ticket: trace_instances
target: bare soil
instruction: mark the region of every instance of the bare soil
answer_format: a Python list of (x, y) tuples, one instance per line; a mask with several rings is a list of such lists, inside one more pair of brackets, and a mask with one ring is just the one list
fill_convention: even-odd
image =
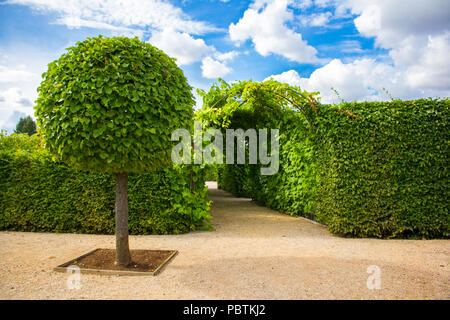
[(116, 254), (115, 249), (98, 249), (87, 255), (75, 260), (70, 264), (77, 266), (81, 269), (113, 270), (128, 271), (153, 272), (165, 262), (174, 252), (173, 250), (130, 250), (130, 252), (132, 263), (127, 266), (120, 266), (115, 264)]
[[(178, 254), (158, 276), (143, 277), (81, 274), (80, 290), (69, 289), (68, 282), (70, 275), (53, 271), (54, 267), (97, 248), (115, 248), (115, 237), (110, 235), (59, 234), (46, 233), (0, 232), (0, 299), (450, 299), (450, 240), (392, 240), (339, 238), (332, 235), (322, 226), (305, 219), (292, 217), (257, 205), (249, 199), (232, 197), (229, 193), (217, 189), (210, 183), (210, 199), (214, 202), (211, 210), (212, 224), (217, 230), (212, 232), (195, 232), (179, 235), (130, 236), (130, 249), (178, 250)], [(381, 279), (380, 289), (369, 289), (366, 282), (371, 275), (366, 271), (371, 264), (379, 267)]]

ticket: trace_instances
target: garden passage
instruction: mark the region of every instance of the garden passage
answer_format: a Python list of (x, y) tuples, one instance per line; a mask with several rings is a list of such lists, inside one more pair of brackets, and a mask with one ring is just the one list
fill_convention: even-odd
[(448, 158), (450, 154), (449, 99), (424, 99), (412, 101), (395, 100), (386, 102), (343, 103), (336, 105), (321, 105), (315, 95), (275, 81), (256, 82), (243, 81), (230, 85), (222, 81), (212, 87), (209, 92), (199, 92), (203, 98), (203, 108), (198, 116), (210, 125), (222, 129), (279, 128), (279, 172), (273, 175), (261, 175), (261, 164), (229, 165), (218, 165), (218, 186), (236, 195), (250, 197), (258, 203), (289, 214), (312, 218), (327, 226), (332, 233), (348, 237), (407, 238), (449, 238), (450, 216), (448, 211), (450, 195)]

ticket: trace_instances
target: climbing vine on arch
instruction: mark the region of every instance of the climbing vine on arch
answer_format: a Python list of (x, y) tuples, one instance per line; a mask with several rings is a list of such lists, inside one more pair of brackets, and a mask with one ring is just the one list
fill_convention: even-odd
[[(223, 129), (279, 129), (279, 146), (289, 146), (286, 148), (282, 147), (279, 154), (280, 162), (279, 173), (272, 176), (265, 176), (260, 174), (260, 164), (230, 165), (218, 165), (218, 178), (219, 186), (239, 196), (248, 196), (260, 203), (281, 210), (279, 203), (308, 203), (314, 191), (314, 165), (311, 160), (313, 151), (309, 137), (314, 128), (320, 105), (317, 92), (309, 93), (296, 87), (270, 80), (262, 82), (246, 81), (241, 81), (229, 84), (219, 78), (219, 83), (213, 85), (208, 92), (199, 90), (198, 94), (203, 98), (203, 108), (197, 112), (197, 118), (203, 121), (205, 125)], [(292, 174), (292, 169), (302, 163), (302, 173), (303, 183), (298, 183), (298, 178)], [(304, 212), (304, 208), (297, 205), (288, 212), (298, 214)], [(274, 194), (273, 189), (277, 189), (277, 197), (271, 197), (267, 194)]]

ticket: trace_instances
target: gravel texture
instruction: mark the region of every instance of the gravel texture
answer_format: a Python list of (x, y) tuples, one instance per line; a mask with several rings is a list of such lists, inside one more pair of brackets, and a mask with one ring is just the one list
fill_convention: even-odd
[[(211, 211), (215, 232), (194, 232), (182, 235), (144, 236), (130, 236), (130, 246), (135, 249), (179, 250), (178, 254), (157, 277), (81, 275), (81, 289), (68, 289), (69, 274), (53, 272), (52, 268), (96, 248), (114, 248), (114, 236), (100, 235), (0, 232), (0, 299), (446, 299), (450, 299), (449, 240), (402, 240), (346, 239), (333, 236), (322, 226), (302, 218), (296, 218), (256, 205), (248, 199), (234, 197), (210, 184), (210, 199), (214, 201)], [(370, 290), (367, 286), (367, 267), (377, 265), (381, 271), (381, 288)]]

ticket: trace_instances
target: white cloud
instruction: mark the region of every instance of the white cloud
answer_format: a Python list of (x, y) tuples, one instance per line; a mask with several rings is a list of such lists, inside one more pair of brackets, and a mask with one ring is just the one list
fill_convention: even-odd
[[(45, 71), (47, 63), (57, 58), (63, 52), (58, 50), (56, 51), (51, 50), (47, 51), (42, 48), (38, 48), (26, 45), (17, 44), (13, 47), (0, 47), (0, 129), (7, 129), (10, 133), (15, 127), (18, 119), (18, 115), (22, 116), (29, 115), (33, 117), (34, 111), (33, 106), (37, 96), (37, 89), (41, 80), (41, 74)], [(6, 56), (5, 52), (9, 53)]]
[(422, 50), (427, 50), (430, 36), (442, 36), (450, 31), (450, 1), (446, 0), (410, 0), (406, 3), (402, 1), (382, 0), (335, 0), (335, 4), (347, 9), (357, 16), (354, 20), (355, 26), (362, 36), (375, 38), (376, 46), (390, 50), (390, 55), (397, 66), (408, 66), (412, 64), (425, 54)]
[(292, 7), (300, 9), (306, 9), (312, 6), (313, 4), (313, 0), (296, 0), (298, 1), (293, 1), (291, 5)]
[(6, 66), (0, 65), (0, 83), (20, 82), (27, 81), (32, 81), (38, 79), (38, 78), (37, 74), (30, 72), (26, 70), (24, 65), (20, 65), (15, 68), (13, 68)]
[(294, 86), (301, 86), (301, 83), (302, 79), (296, 70), (290, 70), (276, 75), (272, 75), (263, 80), (265, 81), (271, 79), (282, 83), (286, 83), (291, 85)]
[[(326, 65), (316, 70), (307, 78), (301, 78), (296, 71), (292, 70), (273, 76), (276, 80), (300, 86), (304, 89), (311, 91), (320, 91), (324, 102), (339, 102), (331, 87), (335, 88), (344, 100), (385, 100), (390, 98), (381, 90), (385, 87), (394, 98), (408, 99), (432, 96), (450, 96), (450, 66), (448, 62), (448, 58), (450, 51), (450, 2), (446, 0), (432, 0), (428, 1), (410, 0), (406, 5), (403, 1), (380, 0), (333, 0), (336, 9), (342, 13), (350, 11), (357, 16), (354, 20), (355, 25), (360, 34), (366, 37), (374, 37), (376, 45), (389, 51), (390, 62), (372, 58), (360, 58), (345, 64), (340, 59), (335, 59)], [(360, 51), (358, 44), (353, 42), (342, 43), (343, 47), (356, 52)], [(303, 1), (304, 6), (311, 5), (313, 1)]]
[[(343, 63), (340, 59), (335, 59), (323, 67), (315, 70), (308, 78), (303, 78), (294, 70), (290, 70), (277, 75), (270, 76), (266, 79), (273, 78), (274, 80), (301, 87), (304, 90), (311, 91), (319, 91), (323, 103), (335, 103), (339, 102), (341, 98), (347, 101), (361, 101), (388, 100), (389, 96), (383, 91), (384, 87), (394, 98), (411, 99), (432, 96), (448, 96), (449, 92), (448, 87), (448, 82), (440, 86), (430, 86), (426, 81), (432, 81), (431, 77), (436, 76), (427, 74), (424, 78), (416, 72), (412, 73), (402, 71), (387, 63), (379, 62), (374, 59), (358, 59), (350, 63)], [(332, 88), (339, 92), (340, 98), (337, 97)], [(446, 78), (449, 78), (447, 73)]]
[(240, 54), (238, 51), (235, 51), (233, 50), (225, 53), (221, 53), (216, 55), (216, 58), (221, 61), (228, 61), (233, 59)]
[(302, 63), (318, 63), (320, 59), (316, 58), (317, 50), (302, 39), (302, 35), (288, 28), (285, 23), (294, 19), (292, 12), (287, 8), (290, 1), (284, 0), (279, 0), (275, 1), (257, 1), (245, 11), (243, 16), (236, 24), (232, 23), (229, 27), (229, 33), (231, 40), (238, 44), (250, 39), (253, 43), (256, 51), (262, 55), (266, 56), (272, 53), (283, 56), (290, 60)]
[(24, 95), (21, 89), (16, 87), (13, 87), (1, 92), (0, 93), (0, 99), (3, 103), (10, 104), (11, 107), (28, 107), (32, 105), (31, 101)]
[(4, 119), (0, 119), (0, 128), (7, 131), (7, 133), (13, 133), (17, 125), (19, 119), (27, 116), (27, 114), (19, 111), (13, 111), (8, 117)]
[(227, 67), (225, 63), (215, 60), (214, 59), (210, 57), (206, 57), (206, 58), (202, 60), (202, 66), (201, 64), (202, 73), (203, 77), (212, 79), (215, 78), (222, 77), (232, 72), (231, 68)]
[[(319, 91), (323, 103), (339, 102), (338, 98), (331, 88), (333, 88), (339, 93), (341, 98), (347, 101), (360, 100), (378, 100), (387, 98), (382, 91), (382, 87), (392, 87), (398, 80), (394, 69), (386, 64), (377, 63), (372, 59), (363, 59), (354, 61), (353, 63), (345, 64), (340, 59), (335, 59), (323, 67), (315, 70), (308, 78), (301, 78), (297, 72), (293, 70), (274, 76), (274, 80), (300, 86), (303, 90), (312, 91)], [(385, 78), (388, 73), (390, 78)]]
[(334, 0), (292, 0), (290, 1), (290, 5), (295, 8), (302, 9), (307, 9), (313, 7), (313, 6), (321, 8), (328, 7), (332, 5)]
[(342, 0), (344, 1), (336, 1), (349, 8), (351, 12), (359, 16), (354, 21), (359, 32), (364, 36), (371, 37), (375, 37), (378, 44), (385, 48), (392, 48), (397, 46), (399, 42), (407, 36), (413, 35), (421, 37), (425, 36), (425, 40), (428, 35), (441, 33), (450, 27), (450, 2), (446, 0), (410, 0), (406, 3), (403, 1), (381, 0)]
[(446, 0), (431, 0), (427, 1), (417, 0), (409, 0), (407, 4), (401, 1), (381, 0), (346, 0), (340, 2), (355, 14), (359, 15), (354, 21), (356, 27), (363, 36), (374, 37), (377, 45), (388, 50), (396, 69), (405, 74), (405, 80), (410, 87), (418, 89), (430, 89), (439, 90), (446, 89), (448, 95), (450, 88), (448, 56), (450, 52), (450, 2)]
[(117, 0), (54, 0), (50, 1), (44, 0), (8, 0), (5, 4), (19, 4), (29, 6), (38, 12), (43, 13), (51, 12), (57, 15), (57, 23), (64, 24), (70, 27), (92, 27), (106, 29), (110, 29), (116, 27), (124, 27), (135, 28), (143, 30), (147, 27), (154, 29), (162, 30), (168, 28), (193, 34), (201, 34), (212, 31), (217, 31), (217, 28), (205, 22), (193, 20), (179, 8), (174, 6), (168, 2), (160, 0), (129, 0), (125, 1)]
[(134, 37), (136, 36), (140, 38), (142, 37), (144, 33), (143, 30), (135, 29), (124, 27), (115, 26), (107, 23), (102, 22), (85, 20), (78, 17), (70, 16), (66, 16), (58, 19), (55, 23), (65, 25), (70, 29), (77, 29), (81, 27), (86, 27), (95, 29), (110, 30), (113, 35), (118, 35), (123, 36)]
[(170, 56), (177, 58), (178, 65), (187, 65), (202, 60), (207, 56), (212, 56), (219, 61), (225, 66), (225, 62), (230, 61), (240, 54), (240, 52), (234, 50), (223, 53), (217, 51), (215, 47), (207, 45), (203, 39), (196, 39), (186, 33), (177, 32), (172, 29), (164, 29), (166, 30), (154, 32), (148, 42), (162, 50)]
[(20, 88), (12, 87), (6, 90), (0, 90), (0, 128), (5, 130), (9, 133), (12, 133), (20, 117), (23, 117), (27, 115), (33, 116), (34, 111), (32, 107), (33, 105), (31, 100), (24, 94)]
[(375, 5), (371, 5), (364, 9), (361, 15), (354, 20), (354, 23), (359, 32), (363, 35), (369, 36), (373, 36), (373, 31), (381, 29), (381, 11), (379, 6)]
[(303, 25), (307, 26), (318, 27), (322, 27), (326, 26), (329, 22), (331, 17), (332, 17), (332, 13), (327, 11), (322, 13), (306, 15), (300, 17), (300, 20)]
[(154, 32), (149, 42), (165, 52), (169, 56), (177, 58), (177, 63), (180, 65), (184, 65), (199, 61), (206, 55), (216, 50), (211, 46), (206, 45), (203, 39), (195, 39), (188, 34), (175, 31), (169, 28), (159, 32)]
[(447, 90), (447, 94), (450, 93), (450, 70), (449, 66), (450, 44), (450, 33), (447, 33), (442, 36), (430, 36), (428, 40), (427, 47), (422, 51), (422, 55), (415, 64), (406, 69), (406, 79), (410, 87), (428, 89), (438, 89)]
[(318, 49), (325, 52), (332, 52), (351, 53), (356, 53), (360, 54), (369, 51), (367, 50), (362, 49), (361, 44), (358, 40), (345, 40), (337, 43), (330, 44), (326, 44), (318, 46)]

